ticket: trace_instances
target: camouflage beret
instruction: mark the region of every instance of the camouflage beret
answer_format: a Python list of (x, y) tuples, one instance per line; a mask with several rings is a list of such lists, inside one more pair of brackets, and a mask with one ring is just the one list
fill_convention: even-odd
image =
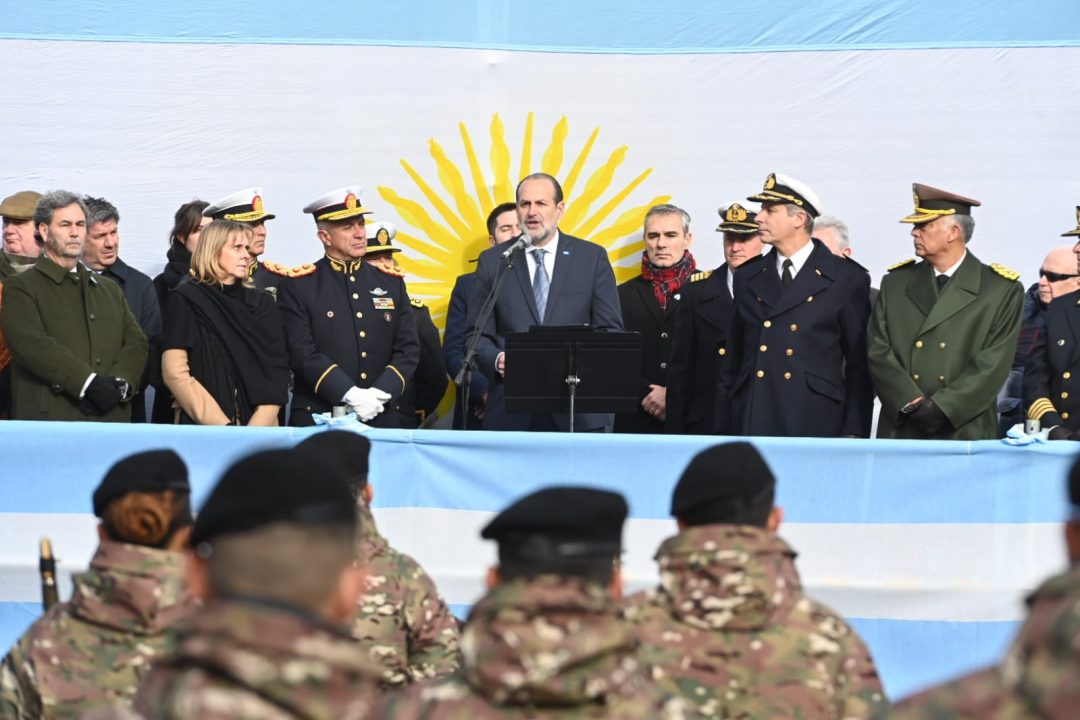
[[(481, 538), (499, 542), (501, 554), (505, 548), (517, 547), (536, 551), (537, 559), (616, 556), (621, 551), (622, 528), (628, 513), (627, 503), (620, 493), (589, 488), (564, 486), (545, 488), (519, 499), (496, 516), (481, 532)], [(518, 556), (527, 559), (530, 553), (517, 552)]]
[(775, 489), (776, 479), (760, 453), (749, 442), (732, 442), (713, 446), (697, 454), (683, 472), (672, 494), (671, 515), (683, 519), (705, 513), (718, 516), (738, 514), (741, 510), (751, 507)]
[(312, 453), (322, 457), (335, 465), (348, 477), (351, 487), (362, 486), (366, 484), (369, 468), (370, 440), (357, 432), (342, 430), (333, 430), (316, 433), (295, 446), (297, 450)]
[(310, 453), (293, 449), (263, 451), (243, 458), (228, 468), (198, 512), (191, 539), (193, 547), (222, 535), (248, 532), (275, 523), (310, 525), (357, 525), (355, 502), (349, 487), (347, 475), (334, 462)]
[(120, 460), (109, 469), (104, 478), (93, 494), (93, 509), (95, 516), (101, 518), (110, 502), (133, 492), (163, 492), (167, 490), (189, 493), (190, 489), (187, 466), (177, 453), (168, 449), (159, 449), (138, 453)]

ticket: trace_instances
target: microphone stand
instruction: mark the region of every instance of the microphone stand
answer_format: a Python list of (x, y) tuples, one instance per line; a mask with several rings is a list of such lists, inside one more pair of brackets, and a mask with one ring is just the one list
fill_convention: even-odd
[(473, 329), (473, 335), (467, 347), (463, 363), (454, 380), (460, 389), (463, 412), (463, 429), (468, 429), (471, 412), (469, 401), (473, 374), (476, 369), (477, 361), (477, 349), (483, 331), (491, 317), (502, 288), (514, 264), (515, 257), (518, 253), (516, 250), (505, 257), (497, 274), (496, 279), (486, 297), (479, 313)]

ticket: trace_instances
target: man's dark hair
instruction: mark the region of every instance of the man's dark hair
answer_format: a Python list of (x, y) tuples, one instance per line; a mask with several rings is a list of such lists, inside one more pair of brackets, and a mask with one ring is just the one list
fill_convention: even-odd
[(103, 198), (97, 198), (87, 195), (84, 198), (88, 211), (87, 218), (87, 226), (90, 227), (97, 223), (102, 223), (111, 221), (119, 223), (120, 218), (117, 208), (109, 202)]
[(554, 189), (554, 202), (557, 204), (563, 202), (564, 197), (563, 190), (557, 179), (550, 175), (545, 173), (534, 173), (525, 177), (519, 182), (515, 191), (515, 200), (519, 199), (521, 186), (527, 181), (536, 180), (546, 180), (551, 183)]
[(497, 220), (500, 215), (506, 212), (516, 211), (516, 203), (508, 202), (500, 204), (494, 208), (488, 216), (486, 223), (489, 236), (494, 237), (497, 226)]

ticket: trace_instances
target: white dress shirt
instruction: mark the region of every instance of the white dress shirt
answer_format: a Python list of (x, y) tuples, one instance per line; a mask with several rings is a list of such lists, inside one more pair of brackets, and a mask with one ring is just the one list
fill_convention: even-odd
[(547, 271), (549, 282), (553, 279), (556, 252), (559, 244), (560, 234), (557, 229), (554, 235), (550, 241), (541, 248), (536, 248), (530, 245), (526, 249), (526, 254), (528, 266), (528, 271), (530, 283), (535, 276), (536, 262), (532, 252), (537, 249), (544, 249), (544, 264)]
[(794, 279), (808, 259), (814, 248), (814, 244), (811, 240), (789, 258), (784, 257), (780, 252), (776, 251), (776, 266), (778, 274), (782, 279), (783, 276), (783, 262), (788, 259), (792, 262), (791, 274)]

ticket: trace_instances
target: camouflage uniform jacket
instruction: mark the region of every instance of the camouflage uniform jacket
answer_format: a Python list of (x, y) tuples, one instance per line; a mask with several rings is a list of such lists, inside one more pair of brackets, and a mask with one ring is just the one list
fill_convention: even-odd
[(642, 646), (641, 658), (661, 686), (695, 703), (702, 716), (713, 718), (866, 718), (885, 704), (882, 687), (868, 650), (852, 628), (833, 611), (805, 596), (793, 561), (796, 553), (783, 541), (765, 530), (748, 526), (712, 525), (689, 528), (663, 542), (657, 553), (661, 579), (660, 587), (627, 598), (627, 618), (635, 623)]
[(362, 500), (358, 502), (361, 529), (357, 554), (367, 571), (367, 591), (360, 597), (351, 632), (369, 652), (373, 660), (382, 667), (382, 685), (387, 688), (451, 673), (460, 665), (459, 626), (428, 575), (412, 558), (393, 549), (379, 533), (370, 509)]
[(388, 698), (380, 717), (408, 720), (412, 718), (482, 720), (512, 718), (679, 718), (682, 701), (659, 692), (646, 678), (634, 657), (637, 645), (617, 606), (604, 589), (579, 580), (543, 575), (531, 581), (517, 580), (502, 584), (475, 605), (462, 635), (463, 667), (452, 676), (412, 686)]
[(140, 687), (133, 708), (145, 719), (198, 718), (202, 720), (231, 720), (239, 718), (329, 720), (339, 718), (353, 720), (375, 716), (370, 714), (378, 694), (378, 670), (349, 635), (301, 612), (273, 604), (250, 600), (219, 600), (208, 604), (179, 629), (176, 650), (158, 659)]
[(74, 591), (71, 601), (58, 604), (31, 626), (10, 651), (0, 667), (0, 718), (70, 718), (98, 705), (130, 700), (151, 659), (172, 647), (170, 627), (193, 609), (192, 601), (183, 588), (183, 554), (103, 540), (93, 558), (88, 573), (74, 576)]
[(910, 698), (899, 704), (889, 717), (898, 719), (917, 718), (948, 720), (963, 718), (1064, 720), (1080, 717), (1080, 568), (1074, 568), (1068, 572), (1048, 580), (1029, 597), (1029, 617), (1019, 632), (1000, 666), (989, 668)]

